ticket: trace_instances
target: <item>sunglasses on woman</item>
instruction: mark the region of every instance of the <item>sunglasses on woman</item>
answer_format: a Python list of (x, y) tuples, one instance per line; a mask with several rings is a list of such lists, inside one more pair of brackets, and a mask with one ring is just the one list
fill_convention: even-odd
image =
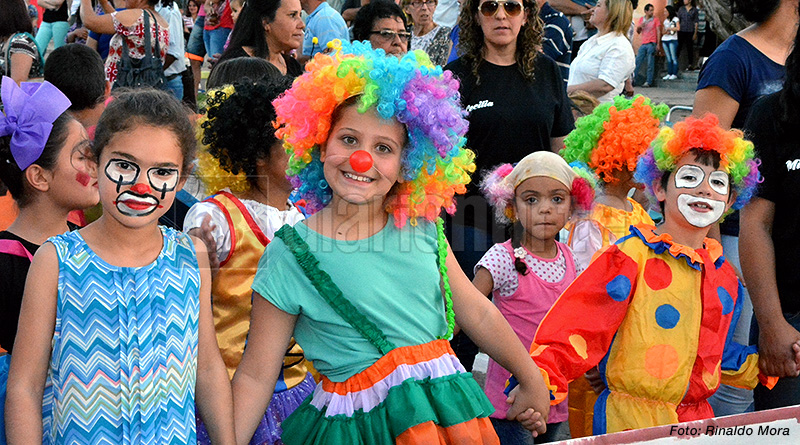
[(498, 1), (492, 0), (483, 3), (479, 6), (479, 10), (484, 17), (491, 17), (497, 14), (500, 6), (502, 5), (505, 12), (509, 17), (516, 17), (523, 11), (523, 5), (516, 1)]
[(400, 39), (401, 42), (406, 43), (411, 38), (411, 34), (407, 32), (397, 32), (390, 30), (383, 29), (383, 30), (370, 31), (370, 35), (377, 35), (383, 40), (387, 42), (393, 41), (396, 37)]

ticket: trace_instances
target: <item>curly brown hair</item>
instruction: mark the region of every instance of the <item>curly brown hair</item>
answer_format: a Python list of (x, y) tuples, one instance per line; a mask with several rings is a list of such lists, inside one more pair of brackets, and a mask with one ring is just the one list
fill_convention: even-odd
[[(458, 48), (458, 54), (470, 68), (478, 83), (480, 83), (480, 78), (478, 70), (485, 57), (485, 48), (484, 35), (478, 19), (480, 0), (463, 0), (458, 22), (460, 32)], [(515, 58), (520, 71), (528, 81), (532, 81), (534, 77), (534, 63), (540, 51), (543, 37), (543, 23), (539, 16), (539, 8), (535, 0), (522, 0), (527, 20), (521, 28), (517, 37)]]

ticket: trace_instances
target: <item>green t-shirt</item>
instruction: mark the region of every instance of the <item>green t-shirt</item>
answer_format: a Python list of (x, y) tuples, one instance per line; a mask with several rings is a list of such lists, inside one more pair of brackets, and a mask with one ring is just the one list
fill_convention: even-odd
[[(426, 221), (397, 229), (391, 216), (386, 226), (372, 237), (356, 241), (339, 241), (320, 235), (301, 222), (294, 227), (318, 260), (320, 269), (328, 273), (347, 299), (369, 320), (376, 324), (391, 342), (398, 347), (427, 343), (446, 332), (445, 312), (437, 260), (437, 237), (435, 225)], [(381, 353), (334, 311), (317, 292), (281, 239), (274, 237), (260, 261), (252, 288), (278, 308), (288, 313), (298, 315), (294, 336), (318, 371), (333, 381), (343, 381), (370, 366), (381, 357)]]

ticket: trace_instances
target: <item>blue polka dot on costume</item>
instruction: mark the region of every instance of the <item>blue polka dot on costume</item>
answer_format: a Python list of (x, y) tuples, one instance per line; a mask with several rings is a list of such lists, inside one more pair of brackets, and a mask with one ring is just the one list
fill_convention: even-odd
[(611, 298), (616, 301), (621, 302), (627, 299), (631, 291), (631, 282), (625, 275), (618, 275), (611, 280), (606, 286), (606, 291)]
[(734, 308), (734, 302), (732, 297), (724, 287), (720, 286), (717, 290), (718, 296), (722, 304), (723, 308), (723, 315), (726, 315), (732, 312)]
[(656, 309), (655, 314), (656, 321), (661, 328), (667, 329), (671, 329), (675, 327), (680, 319), (680, 312), (671, 305), (667, 304), (663, 304)]

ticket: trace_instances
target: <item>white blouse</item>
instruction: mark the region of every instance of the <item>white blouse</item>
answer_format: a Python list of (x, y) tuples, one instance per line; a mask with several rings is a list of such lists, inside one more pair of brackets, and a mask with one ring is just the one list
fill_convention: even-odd
[(615, 87), (612, 91), (598, 98), (600, 102), (609, 102), (623, 90), (625, 81), (630, 77), (635, 68), (635, 57), (631, 43), (624, 35), (611, 32), (600, 36), (596, 35), (591, 37), (581, 46), (578, 54), (570, 67), (568, 86), (576, 85), (599, 79)]
[[(209, 202), (200, 202), (193, 205), (185, 216), (184, 225), (184, 232), (188, 233), (191, 229), (201, 227), (202, 222), (206, 215), (211, 215), (211, 223), (215, 226), (211, 233), (216, 245), (216, 252), (219, 260), (223, 262), (228, 256), (231, 249), (231, 234), (232, 228), (228, 226), (228, 221), (224, 213), (216, 204)], [(241, 201), (267, 239), (272, 240), (276, 231), (285, 224), (294, 225), (305, 218), (293, 205), (287, 202), (287, 209), (283, 210), (252, 200), (241, 199)]]

